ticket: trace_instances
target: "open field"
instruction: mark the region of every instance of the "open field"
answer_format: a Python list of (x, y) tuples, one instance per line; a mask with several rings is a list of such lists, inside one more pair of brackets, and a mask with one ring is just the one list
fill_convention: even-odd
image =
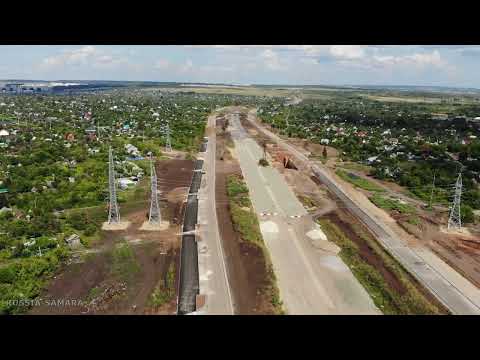
[(415, 97), (407, 96), (403, 97), (397, 96), (382, 96), (378, 95), (360, 94), (363, 96), (367, 97), (368, 99), (385, 102), (394, 102), (417, 103), (441, 104), (441, 99), (439, 98)]
[[(181, 87), (162, 89), (162, 90), (178, 92), (192, 92), (202, 94), (234, 95), (270, 97), (287, 97), (291, 96), (293, 90), (286, 88), (267, 88), (250, 86), (248, 87), (189, 87)], [(322, 99), (327, 100), (333, 97), (320, 91), (309, 90), (311, 91), (302, 92), (304, 98), (313, 99)]]
[[(451, 106), (454, 104), (460, 104), (464, 105), (469, 104), (478, 104), (478, 98), (469, 96), (456, 96), (445, 94), (434, 96), (427, 95), (425, 96), (421, 96), (413, 94), (409, 94), (404, 96), (398, 95), (376, 95), (369, 94), (359, 93), (360, 96), (365, 97), (371, 100), (379, 101), (384, 102), (393, 102), (391, 103), (399, 102), (417, 104), (437, 104), (447, 106)], [(455, 101), (451, 100), (455, 98)]]

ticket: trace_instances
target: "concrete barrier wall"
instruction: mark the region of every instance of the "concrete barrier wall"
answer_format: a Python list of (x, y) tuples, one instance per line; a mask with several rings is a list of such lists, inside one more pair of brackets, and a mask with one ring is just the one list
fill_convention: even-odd
[(202, 174), (201, 172), (194, 172), (192, 179), (192, 181), (189, 192), (191, 194), (195, 194), (197, 193), (199, 189), (201, 184)]
[(184, 219), (183, 232), (187, 232), (195, 230), (196, 224), (197, 224), (198, 214), (198, 199), (196, 195), (189, 195), (188, 198), (185, 213)]
[(199, 280), (198, 257), (198, 253), (195, 235), (182, 235), (182, 242), (180, 268), (179, 295), (178, 315), (187, 314), (196, 311), (196, 298), (199, 293)]
[(195, 170), (201, 170), (203, 167), (203, 162), (205, 161), (201, 160), (195, 160), (194, 169)]
[[(196, 311), (196, 298), (199, 292), (198, 248), (197, 250), (196, 236), (193, 234), (182, 235), (180, 270), (179, 289), (177, 315), (181, 315), (190, 313)], [(193, 175), (186, 206), (183, 225), (183, 232), (195, 231), (198, 220), (198, 202), (197, 193), (200, 187), (202, 176), (202, 171), (195, 171)], [(203, 166), (203, 160), (196, 160), (194, 170), (201, 170)], [(206, 143), (204, 143), (205, 147), (204, 152), (206, 149)]]

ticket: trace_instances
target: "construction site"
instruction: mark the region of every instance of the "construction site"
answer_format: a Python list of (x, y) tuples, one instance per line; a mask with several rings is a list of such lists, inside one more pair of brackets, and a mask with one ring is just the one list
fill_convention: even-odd
[[(154, 161), (158, 188), (158, 203), (162, 221), (169, 224), (168, 228), (158, 230), (144, 229), (144, 224), (149, 221), (152, 196), (148, 189), (151, 185), (149, 179), (143, 179), (139, 186), (145, 189), (141, 196), (137, 196), (131, 200), (118, 206), (122, 221), (129, 224), (127, 228), (118, 230), (103, 230), (99, 238), (87, 249), (79, 250), (70, 264), (54, 278), (42, 297), (42, 305), (31, 310), (30, 314), (177, 314), (177, 299), (180, 274), (181, 232), (188, 190), (191, 183), (194, 166), (194, 160), (185, 160), (181, 154), (176, 158)], [(48, 299), (66, 298), (67, 294), (70, 299), (82, 299), (72, 306), (48, 306)], [(104, 209), (99, 209), (104, 217)]]
[[(453, 268), (475, 285), (479, 286), (478, 230), (447, 232), (443, 224), (450, 221), (448, 211), (439, 207), (429, 211), (417, 200), (410, 200), (399, 186), (372, 178), (360, 169), (343, 162), (334, 148), (298, 139), (287, 139), (296, 149), (283, 146), (267, 132), (273, 129), (262, 130), (250, 109), (232, 106), (210, 116), (205, 138), (199, 147), (195, 160), (187, 160), (184, 153), (172, 151), (169, 142), (163, 159), (150, 158), (150, 177), (140, 180), (134, 195), (125, 202), (118, 203), (113, 152), (109, 152), (109, 202), (106, 208), (89, 209), (89, 216), (107, 216), (100, 235), (89, 247), (77, 250), (71, 259), (51, 282), (40, 298), (42, 304), (31, 309), (30, 314), (308, 314), (432, 314), (469, 313), (473, 307), (439, 295), (417, 274), (403, 266), (401, 258), (382, 243), (383, 229), (359, 219), (358, 209), (362, 207), (372, 213), (406, 244), (405, 249), (421, 255), (422, 261), (416, 261), (414, 266), (429, 266), (476, 302), (476, 289), (448, 266)], [(382, 189), (382, 195), (400, 198), (414, 208), (419, 223), (394, 208), (386, 210), (375, 206), (372, 191), (357, 186), (338, 175), (338, 170), (369, 181)], [(352, 208), (321, 174), (316, 173), (305, 159), (321, 163), (324, 169), (360, 207)], [(65, 297), (82, 300), (67, 306), (50, 306), (49, 301)], [(430, 249), (446, 263), (441, 263), (424, 248)], [(299, 283), (300, 273), (309, 275)]]
[[(391, 298), (403, 299), (408, 297), (415, 298), (417, 308), (412, 304), (408, 305), (404, 300), (390, 302), (390, 313), (448, 313), (447, 308), (429, 291), (407, 272), (398, 270), (401, 266), (392, 266), (393, 258), (379, 247), (375, 245), (375, 238), (367, 228), (352, 215), (350, 209), (331, 192), (303, 163), (262, 132), (248, 120), (246, 115), (240, 115), (242, 124), (256, 142), (267, 150), (269, 163), (281, 172), (297, 196), (312, 215), (323, 227), (341, 233), (355, 244), (363, 262), (377, 269), (387, 286), (383, 286)], [(429, 213), (419, 207), (417, 208), (421, 224), (414, 227), (409, 224), (401, 213), (375, 208), (375, 214), (383, 219), (395, 233), (412, 246), (425, 245), (441, 256), (442, 259), (478, 287), (478, 233), (446, 233), (445, 229), (448, 219), (448, 211)], [(309, 158), (321, 160), (325, 147), (328, 155), (323, 161), (333, 177), (336, 168), (341, 166), (335, 149), (299, 139), (288, 139), (290, 143), (302, 150)], [(361, 189), (354, 189), (350, 183), (337, 179), (344, 189), (366, 207), (375, 207), (368, 199), (369, 193)], [(327, 236), (332, 237), (332, 233), (327, 230)], [(380, 186), (387, 188), (383, 181)], [(361, 197), (357, 192), (364, 193)], [(419, 302), (422, 306), (418, 307)]]

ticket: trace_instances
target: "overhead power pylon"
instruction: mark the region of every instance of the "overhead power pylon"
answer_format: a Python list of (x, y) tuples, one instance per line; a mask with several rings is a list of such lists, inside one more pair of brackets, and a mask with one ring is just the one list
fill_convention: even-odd
[(120, 221), (120, 215), (117, 200), (116, 192), (115, 173), (114, 165), (113, 152), (112, 148), (110, 146), (109, 151), (109, 211), (107, 223), (112, 224), (118, 224)]
[(152, 224), (159, 225), (161, 222), (161, 216), (159, 204), (158, 200), (157, 183), (157, 177), (153, 159), (151, 154), (150, 157), (151, 179), (151, 200), (149, 216), (149, 223)]
[(461, 204), (462, 185), (462, 181), (461, 172), (460, 172), (457, 179), (455, 186), (455, 190), (454, 197), (452, 204), (450, 208), (450, 213), (447, 228), (450, 229), (452, 228), (459, 229), (461, 228), (461, 209), (460, 202)]

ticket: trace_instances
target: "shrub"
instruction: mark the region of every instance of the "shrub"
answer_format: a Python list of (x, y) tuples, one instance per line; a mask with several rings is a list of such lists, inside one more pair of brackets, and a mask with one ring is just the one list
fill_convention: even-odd
[(265, 167), (269, 165), (268, 161), (266, 159), (262, 158), (261, 158), (258, 163), (261, 166)]

